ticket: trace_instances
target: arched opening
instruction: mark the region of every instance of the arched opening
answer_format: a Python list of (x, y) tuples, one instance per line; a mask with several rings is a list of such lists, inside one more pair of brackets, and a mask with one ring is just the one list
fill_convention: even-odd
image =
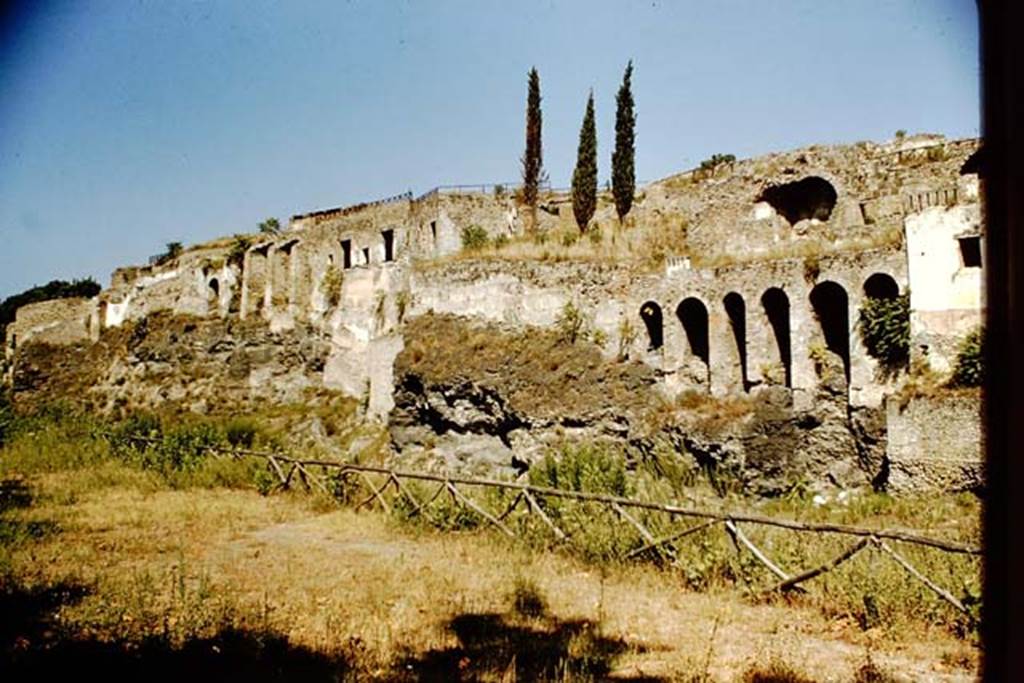
[(792, 387), (791, 367), (790, 303), (787, 296), (783, 290), (773, 287), (765, 291), (761, 298), (761, 303), (766, 317), (772, 329), (776, 345), (778, 362), (782, 371), (782, 379), (786, 387)]
[(980, 177), (983, 175), (985, 159), (984, 147), (979, 147), (976, 151), (971, 154), (964, 162), (959, 171), (960, 175), (976, 174)]
[(810, 302), (820, 325), (826, 348), (839, 356), (842, 360), (845, 378), (849, 382), (850, 374), (848, 294), (842, 286), (832, 281), (826, 281), (815, 286), (810, 295)]
[(218, 278), (213, 278), (208, 281), (207, 299), (208, 307), (211, 312), (215, 312), (219, 310), (220, 294)]
[(767, 202), (792, 225), (807, 218), (828, 221), (837, 199), (837, 194), (833, 186), (825, 179), (815, 176), (810, 176), (794, 182), (771, 186), (764, 189), (757, 200)]
[(747, 360), (746, 315), (745, 303), (741, 295), (731, 292), (723, 298), (723, 304), (731, 326), (735, 342), (742, 386), (744, 391), (749, 391)]
[(648, 351), (660, 349), (663, 345), (663, 318), (662, 311), (659, 305), (651, 300), (643, 304), (640, 309), (640, 314), (646, 327), (649, 340)]
[(703, 378), (706, 382), (710, 379), (709, 358), (709, 340), (708, 313), (705, 305), (698, 299), (691, 297), (682, 301), (677, 308), (677, 314), (686, 335), (689, 355), (698, 359), (703, 365)]
[(864, 284), (864, 295), (870, 298), (883, 299), (893, 299), (899, 297), (899, 287), (895, 280), (889, 275), (884, 273), (875, 273), (868, 278)]

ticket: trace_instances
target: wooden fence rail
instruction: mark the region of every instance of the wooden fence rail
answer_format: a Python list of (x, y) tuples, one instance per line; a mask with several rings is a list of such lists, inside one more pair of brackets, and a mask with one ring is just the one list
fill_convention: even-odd
[[(780, 580), (762, 592), (769, 593), (803, 590), (800, 584), (835, 569), (869, 546), (874, 546), (902, 567), (906, 572), (960, 612), (969, 614), (969, 610), (949, 592), (921, 573), (884, 541), (897, 541), (952, 553), (982, 556), (982, 549), (960, 543), (933, 538), (912, 530), (882, 529), (827, 523), (813, 523), (734, 511), (713, 511), (605, 494), (560, 489), (517, 482), (410, 471), (330, 460), (297, 458), (277, 452), (211, 446), (206, 449), (216, 455), (237, 458), (251, 457), (264, 459), (278, 481), (278, 489), (289, 489), (296, 473), (305, 488), (310, 491), (313, 486), (330, 495), (330, 487), (323, 477), (313, 473), (310, 469), (334, 470), (340, 478), (355, 474), (369, 494), (355, 505), (356, 509), (377, 504), (389, 514), (396, 498), (403, 498), (413, 507), (406, 514), (412, 517), (420, 514), (446, 492), (456, 504), (462, 505), (509, 537), (516, 537), (505, 521), (524, 500), (527, 514), (536, 515), (560, 542), (571, 541), (571, 536), (556, 525), (542, 506), (544, 498), (558, 498), (606, 505), (621, 520), (636, 530), (645, 545), (626, 554), (626, 560), (651, 552), (676, 565), (679, 558), (670, 543), (693, 533), (720, 526), (728, 533), (737, 549), (744, 549)], [(807, 533), (828, 533), (857, 537), (861, 539), (835, 557), (819, 566), (792, 576), (778, 565), (741, 530), (740, 523), (787, 529)], [(700, 523), (659, 539), (628, 509), (662, 512), (674, 517), (703, 519)], [(501, 514), (492, 514), (460, 490), (459, 486), (499, 489), (517, 493)], [(438, 483), (438, 489), (426, 500), (418, 499), (403, 483), (414, 481)], [(158, 439), (134, 436), (128, 440), (145, 444), (159, 443)], [(369, 475), (384, 475), (383, 483), (375, 483)], [(390, 489), (395, 489), (391, 503), (384, 494)]]

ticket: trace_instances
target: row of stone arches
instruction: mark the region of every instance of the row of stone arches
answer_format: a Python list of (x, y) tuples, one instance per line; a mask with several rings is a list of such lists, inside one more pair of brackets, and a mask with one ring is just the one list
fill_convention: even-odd
[[(850, 379), (850, 298), (845, 288), (837, 282), (828, 280), (817, 283), (810, 293), (808, 302), (819, 326), (820, 336), (826, 349), (841, 358), (847, 383)], [(765, 344), (768, 360), (780, 370), (779, 382), (790, 388), (793, 382), (793, 365), (790, 298), (780, 287), (770, 287), (761, 294), (755, 319), (763, 322), (770, 333)], [(687, 297), (678, 304), (675, 313), (683, 333), (686, 356), (698, 360), (702, 368), (702, 381), (710, 384), (712, 368), (711, 357), (711, 317), (706, 303), (697, 297)], [(739, 385), (748, 392), (752, 385), (748, 354), (750, 324), (747, 304), (742, 295), (731, 290), (721, 300), (722, 311), (731, 330), (732, 348), (727, 350), (738, 372)], [(647, 332), (649, 352), (661, 349), (665, 341), (664, 317), (661, 306), (656, 301), (646, 301), (639, 310)], [(863, 283), (864, 297), (895, 298), (900, 294), (897, 282), (887, 273), (875, 273)]]

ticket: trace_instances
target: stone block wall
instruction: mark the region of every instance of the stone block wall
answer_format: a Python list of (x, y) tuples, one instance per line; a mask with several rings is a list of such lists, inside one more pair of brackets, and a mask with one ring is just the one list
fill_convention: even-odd
[(888, 480), (889, 489), (894, 492), (951, 491), (978, 491), (984, 484), (983, 440), (980, 397), (974, 393), (941, 397), (917, 397), (904, 401), (897, 397), (887, 399), (887, 454), (890, 470)]
[(56, 345), (66, 345), (91, 340), (94, 327), (93, 320), (96, 309), (96, 301), (84, 298), (65, 298), (24, 305), (17, 310), (14, 322), (8, 326), (6, 334), (9, 346), (14, 349), (30, 341)]

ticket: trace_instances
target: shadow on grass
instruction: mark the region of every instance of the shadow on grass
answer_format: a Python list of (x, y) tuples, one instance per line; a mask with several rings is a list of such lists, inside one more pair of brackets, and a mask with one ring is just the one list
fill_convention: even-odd
[(32, 503), (33, 497), (29, 489), (22, 480), (15, 478), (8, 478), (0, 481), (0, 514), (9, 510), (25, 508), (29, 507)]
[[(458, 645), (443, 649), (433, 650), (408, 658), (402, 662), (394, 673), (395, 680), (416, 681), (474, 681), (478, 680), (571, 681), (604, 680), (610, 672), (615, 659), (628, 650), (639, 652), (644, 649), (620, 639), (601, 636), (595, 625), (585, 621), (563, 621), (549, 617), (541, 620), (511, 621), (502, 614), (460, 614), (448, 623), (447, 628), (458, 640)], [(653, 678), (617, 678), (617, 680), (658, 681)]]
[(190, 640), (176, 646), (163, 637), (149, 637), (141, 641), (125, 642), (107, 642), (76, 634), (63, 635), (53, 618), (56, 609), (79, 602), (88, 592), (82, 587), (71, 583), (38, 589), (0, 585), (0, 681), (87, 680), (96, 677), (104, 681), (188, 681), (225, 680), (268, 681), (336, 681), (348, 679), (352, 668), (347, 658), (329, 656), (290, 644), (286, 638), (277, 634), (224, 629), (212, 637)]

